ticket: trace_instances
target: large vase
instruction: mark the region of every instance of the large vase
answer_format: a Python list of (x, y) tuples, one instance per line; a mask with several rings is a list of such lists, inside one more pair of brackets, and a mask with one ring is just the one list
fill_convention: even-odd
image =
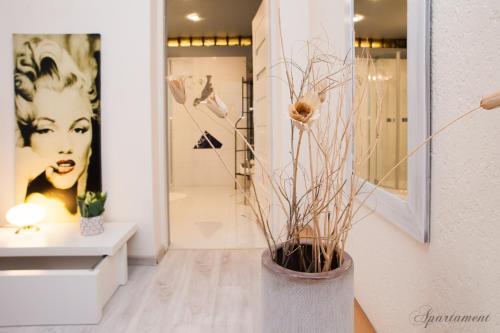
[(353, 263), (352, 258), (344, 252), (344, 259), (340, 267), (327, 272), (317, 273), (307, 273), (290, 270), (279, 265), (272, 260), (271, 253), (268, 248), (262, 256), (262, 332), (267, 333), (285, 332), (330, 333), (353, 333), (354, 317)]

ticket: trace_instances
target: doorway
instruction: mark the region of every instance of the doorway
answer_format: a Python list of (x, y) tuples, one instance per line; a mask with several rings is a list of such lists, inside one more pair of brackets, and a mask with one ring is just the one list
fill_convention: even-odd
[[(236, 125), (248, 142), (253, 145), (252, 50), (252, 22), (261, 0), (214, 0), (208, 3), (202, 0), (185, 1), (179, 0), (166, 0), (168, 45), (167, 74), (183, 78), (185, 86), (187, 110), (176, 102), (170, 94), (167, 99), (168, 129), (168, 168), (170, 196), (169, 204), (171, 248), (206, 249), (259, 248), (266, 244), (247, 201), (249, 186), (253, 172), (253, 158), (246, 145), (234, 131)], [(206, 100), (215, 93), (227, 110), (227, 118), (220, 118), (207, 107)], [(210, 142), (215, 146), (218, 154), (213, 151)], [(235, 186), (235, 179), (242, 186)]]

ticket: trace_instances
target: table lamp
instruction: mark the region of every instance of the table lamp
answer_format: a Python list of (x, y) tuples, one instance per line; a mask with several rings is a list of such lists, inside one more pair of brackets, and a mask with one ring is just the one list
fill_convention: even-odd
[(15, 233), (18, 234), (22, 230), (33, 230), (39, 231), (39, 227), (36, 225), (39, 223), (45, 218), (45, 211), (44, 207), (36, 204), (30, 203), (24, 203), (15, 206), (9, 209), (6, 215), (6, 218), (9, 223), (14, 225), (18, 227)]

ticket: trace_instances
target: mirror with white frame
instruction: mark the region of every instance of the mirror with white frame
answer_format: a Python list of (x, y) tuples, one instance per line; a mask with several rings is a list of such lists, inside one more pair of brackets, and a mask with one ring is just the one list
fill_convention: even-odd
[(429, 146), (423, 148), (414, 155), (396, 167), (404, 157), (430, 134), (430, 28), (430, 0), (354, 0), (354, 21), (356, 60), (355, 101), (359, 108), (361, 135), (356, 137), (354, 154), (373, 150), (365, 164), (357, 171), (357, 175), (361, 180), (365, 181), (363, 191), (368, 193), (373, 190), (374, 194), (368, 198), (365, 204), (421, 242), (429, 242), (430, 152)]

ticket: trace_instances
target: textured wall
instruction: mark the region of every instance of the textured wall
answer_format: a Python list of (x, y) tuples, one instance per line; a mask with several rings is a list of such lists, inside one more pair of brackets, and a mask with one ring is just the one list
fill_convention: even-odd
[[(500, 332), (500, 259), (500, 108), (495, 111), (483, 111), (454, 126), (433, 142), (432, 167), (431, 242), (427, 245), (419, 244), (391, 224), (374, 215), (354, 228), (350, 248), (356, 266), (355, 279), (356, 296), (377, 330), (384, 333), (396, 332)], [(432, 123), (434, 129), (462, 112), (477, 105), (482, 95), (500, 88), (500, 2), (496, 0), (434, 0), (432, 24)], [(490, 323), (462, 326), (455, 324), (435, 324), (426, 329), (410, 324), (409, 315), (423, 305), (432, 305), (433, 312), (464, 313), (491, 313)]]

